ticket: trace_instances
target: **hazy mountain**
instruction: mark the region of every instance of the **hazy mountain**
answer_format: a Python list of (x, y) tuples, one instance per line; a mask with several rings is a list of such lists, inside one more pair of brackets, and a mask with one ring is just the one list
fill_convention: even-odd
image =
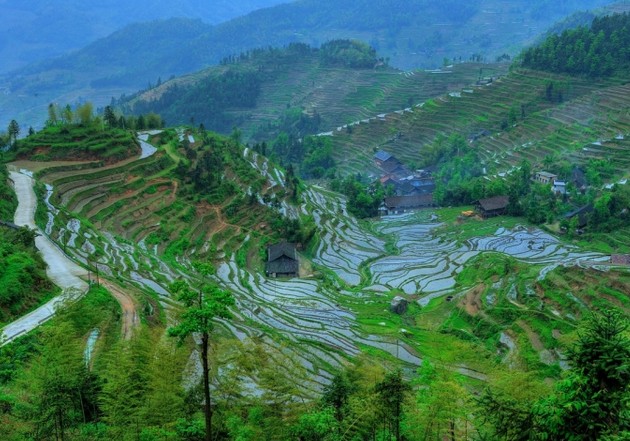
[(0, 0), (0, 7), (2, 11), (3, 25), (0, 29), (0, 72), (6, 72), (33, 62), (60, 55), (68, 51), (82, 47), (95, 40), (111, 33), (130, 23), (176, 17), (198, 18), (213, 25), (240, 16), (257, 9), (280, 3), (284, 0), (216, 0), (209, 2), (198, 0), (158, 0), (154, 1), (142, 0), (127, 1), (119, 0), (101, 0), (97, 2), (88, 2), (77, 0), (22, 0), (18, 2), (10, 0)]
[(52, 100), (62, 103), (88, 98), (101, 105), (115, 96), (145, 87), (148, 83), (215, 64), (224, 57), (257, 47), (278, 46), (297, 41), (315, 46), (334, 38), (354, 38), (368, 42), (395, 67), (403, 68), (440, 66), (445, 59), (480, 59), (493, 60), (504, 52), (514, 55), (558, 20), (578, 10), (596, 7), (605, 4), (607, 0), (568, 0), (561, 2), (546, 0), (515, 0), (508, 4), (498, 0), (474, 0), (464, 3), (454, 0), (334, 0), (302, 0), (252, 12), (246, 16), (215, 26), (205, 25), (198, 21), (169, 21), (131, 25), (72, 54), (13, 73), (0, 81), (0, 89), (4, 88), (5, 96), (0, 96), (0, 124), (14, 116), (26, 124), (39, 124), (45, 117), (46, 106)]

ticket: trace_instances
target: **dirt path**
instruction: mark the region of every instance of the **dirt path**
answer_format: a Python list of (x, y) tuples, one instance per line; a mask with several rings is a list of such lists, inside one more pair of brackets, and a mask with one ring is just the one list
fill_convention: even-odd
[(27, 226), (36, 230), (39, 234), (34, 241), (48, 267), (46, 271), (48, 277), (58, 286), (62, 289), (62, 294), (54, 298), (45, 304), (28, 314), (5, 326), (0, 337), (0, 345), (6, 344), (21, 335), (30, 331), (49, 319), (54, 315), (56, 308), (67, 301), (77, 299), (87, 291), (88, 285), (81, 277), (87, 275), (87, 271), (66, 257), (61, 250), (36, 227), (34, 216), (37, 201), (33, 189), (33, 179), (28, 175), (14, 171), (10, 171), (10, 178), (14, 184), (15, 191), (18, 199), (18, 206), (14, 218), (14, 223), (21, 226)]
[(538, 352), (545, 350), (544, 344), (542, 342), (539, 335), (525, 322), (521, 320), (514, 322), (525, 331), (531, 344), (534, 349)]
[[(10, 174), (18, 200), (18, 205), (14, 218), (14, 224), (22, 226), (27, 226), (36, 230), (39, 234), (34, 241), (47, 265), (47, 276), (58, 286), (62, 289), (62, 294), (54, 298), (42, 306), (9, 324), (2, 329), (0, 335), (0, 346), (8, 343), (20, 336), (31, 331), (52, 317), (56, 309), (65, 303), (79, 298), (87, 292), (88, 285), (82, 277), (87, 276), (88, 272), (71, 260), (46, 236), (36, 226), (34, 216), (37, 200), (33, 190), (33, 178), (23, 173), (12, 170)], [(139, 323), (136, 307), (132, 297), (121, 288), (109, 281), (102, 281), (103, 285), (109, 290), (121, 306), (123, 312), (122, 323), (122, 335), (124, 339), (129, 339), (134, 329)]]
[(134, 328), (138, 326), (140, 322), (137, 312), (136, 304), (132, 296), (127, 292), (117, 285), (107, 280), (101, 280), (101, 284), (108, 290), (121, 306), (122, 314), (121, 334), (124, 340), (129, 340), (133, 334)]

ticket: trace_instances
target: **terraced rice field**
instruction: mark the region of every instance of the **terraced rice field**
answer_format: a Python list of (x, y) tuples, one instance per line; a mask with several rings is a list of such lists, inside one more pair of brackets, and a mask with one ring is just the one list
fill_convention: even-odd
[[(473, 334), (464, 307), (445, 302), (445, 296), (464, 299), (476, 287), (458, 278), (465, 268), (480, 259), (510, 258), (528, 270), (526, 279), (486, 280), (482, 294), (488, 298), (477, 301), (482, 307), (497, 305), (509, 297), (512, 306), (526, 311), (530, 307), (519, 303), (524, 295), (535, 290), (556, 267), (575, 267), (586, 263), (604, 266), (607, 256), (560, 243), (555, 237), (533, 228), (499, 229), (490, 237), (475, 237), (461, 242), (438, 233), (439, 219), (428, 211), (380, 219), (367, 228), (348, 213), (344, 199), (319, 187), (308, 187), (301, 206), (281, 205), (277, 214), (293, 217), (310, 214), (318, 225), (315, 243), (304, 257), (312, 260), (315, 276), (302, 279), (267, 279), (255, 268), (238, 263), (238, 248), (258, 253), (260, 234), (246, 225), (248, 221), (232, 225), (217, 207), (188, 205), (177, 198), (178, 185), (158, 165), (165, 159), (162, 149), (150, 156), (109, 168), (49, 172), (43, 175), (52, 193), (40, 219), (49, 219), (46, 232), (79, 261), (116, 278), (123, 284), (129, 284), (154, 293), (167, 308), (171, 303), (168, 297), (168, 283), (181, 276), (196, 285), (211, 276), (236, 296), (235, 319), (221, 323), (226, 331), (241, 339), (250, 337), (274, 347), (287, 347), (309, 372), (311, 379), (306, 388), (316, 389), (329, 380), (332, 371), (350, 357), (365, 351), (389, 360), (397, 358), (413, 369), (423, 357), (436, 357), (445, 351), (456, 351), (453, 369), (478, 379), (497, 349), (478, 338), (464, 343), (457, 335), (439, 330), (457, 328), (457, 332)], [(267, 160), (244, 148), (243, 157), (265, 178), (267, 187), (283, 190), (284, 173)], [(517, 338), (527, 327), (533, 338), (545, 328), (536, 324), (536, 314), (508, 332), (503, 324), (493, 336), (499, 346), (500, 335)], [(387, 310), (394, 295), (403, 295), (411, 302), (410, 312), (401, 318)], [(558, 304), (546, 319), (574, 323), (576, 314)], [(216, 266), (216, 276), (203, 275), (199, 263), (211, 260)], [(516, 341), (514, 351), (525, 351), (525, 346)], [(546, 339), (539, 350), (546, 351), (551, 344)], [(559, 358), (547, 359), (556, 367)]]
[[(275, 127), (288, 111), (312, 115), (317, 113), (321, 120), (319, 130), (326, 132), (336, 129), (342, 125), (369, 118), (384, 112), (392, 112), (416, 104), (432, 97), (465, 87), (477, 80), (480, 68), (485, 68), (487, 72), (503, 73), (507, 72), (507, 65), (490, 65), (471, 63), (458, 64), (442, 71), (429, 72), (420, 70), (404, 72), (393, 69), (342, 69), (321, 67), (319, 57), (309, 57), (291, 63), (287, 68), (272, 68), (268, 78), (262, 82), (259, 96), (254, 108), (243, 109), (237, 108), (226, 110), (236, 120), (245, 140), (252, 142), (273, 139), (278, 133)], [(212, 70), (194, 75), (196, 81), (206, 75), (212, 75)], [(151, 101), (154, 97), (151, 90), (143, 99)]]
[[(482, 130), (490, 131), (491, 135), (479, 138), (474, 144), (490, 173), (505, 172), (524, 159), (538, 165), (546, 155), (555, 154), (580, 164), (592, 159), (607, 159), (614, 165), (617, 173), (623, 175), (628, 169), (630, 154), (626, 144), (630, 133), (630, 85), (619, 79), (596, 81), (522, 70), (517, 70), (487, 85), (466, 87), (455, 93), (446, 94), (399, 112), (377, 116), (353, 127), (352, 133), (337, 131), (331, 133), (342, 171), (355, 174), (369, 164), (375, 151), (382, 148), (402, 160), (412, 163), (421, 159), (423, 146), (431, 143), (440, 133), (447, 136), (456, 130), (466, 138)], [(563, 92), (562, 103), (551, 103), (545, 100), (546, 86), (551, 81)], [(500, 130), (501, 122), (507, 118), (510, 108), (514, 108), (518, 115), (516, 124), (507, 130)]]

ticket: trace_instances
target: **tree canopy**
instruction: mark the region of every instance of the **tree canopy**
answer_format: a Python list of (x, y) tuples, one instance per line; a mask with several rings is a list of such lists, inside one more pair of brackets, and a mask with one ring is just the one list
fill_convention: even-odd
[(566, 30), (559, 35), (551, 35), (542, 44), (526, 50), (521, 54), (520, 61), (522, 66), (535, 69), (545, 70), (553, 72), (594, 77), (603, 77), (612, 75), (616, 73), (628, 72), (630, 68), (630, 15), (626, 13), (609, 16), (594, 19), (590, 28), (582, 26), (575, 29)]

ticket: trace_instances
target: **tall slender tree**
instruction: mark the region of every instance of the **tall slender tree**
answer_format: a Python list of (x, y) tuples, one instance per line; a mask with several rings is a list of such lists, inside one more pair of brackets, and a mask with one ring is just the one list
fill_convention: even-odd
[(48, 107), (48, 124), (51, 125), (56, 125), (58, 120), (57, 111), (56, 105), (54, 103), (50, 103)]
[(401, 370), (399, 370), (386, 374), (384, 379), (375, 386), (375, 391), (379, 396), (382, 408), (384, 420), (388, 423), (390, 433), (393, 432), (395, 441), (401, 441), (401, 423), (403, 415), (403, 403), (407, 395), (411, 390), (411, 386), (403, 379)]
[(15, 145), (16, 142), (20, 132), (20, 128), (19, 125), (15, 119), (14, 119), (9, 122), (7, 133), (8, 131), (9, 138), (11, 145)]
[(571, 440), (597, 440), (601, 439), (618, 440), (627, 439), (630, 432), (630, 340), (628, 333), (630, 322), (627, 315), (617, 310), (607, 310), (593, 316), (587, 320), (584, 331), (579, 337), (577, 344), (569, 353), (572, 369), (566, 379), (559, 383), (555, 394), (549, 398), (539, 402), (534, 408), (540, 439)]
[(210, 337), (214, 329), (214, 318), (231, 318), (229, 307), (235, 303), (231, 293), (221, 289), (215, 284), (207, 284), (198, 290), (192, 288), (184, 281), (180, 280), (175, 282), (170, 286), (170, 290), (183, 305), (185, 309), (182, 314), (180, 323), (168, 330), (169, 335), (178, 338), (182, 342), (191, 335), (196, 334), (200, 335), (200, 345), (202, 360), (205, 426), (206, 432), (206, 441), (212, 441), (212, 418), (213, 412), (210, 391), (210, 371), (208, 355), (209, 355)]
[(103, 118), (110, 128), (114, 128), (118, 126), (118, 120), (111, 106), (106, 106), (104, 110)]

